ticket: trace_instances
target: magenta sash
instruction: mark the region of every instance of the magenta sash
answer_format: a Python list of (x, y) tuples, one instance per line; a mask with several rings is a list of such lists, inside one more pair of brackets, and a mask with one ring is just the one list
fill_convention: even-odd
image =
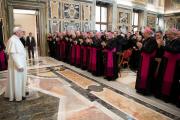
[(60, 60), (61, 58), (62, 52), (61, 54), (62, 50), (61, 52), (62, 47), (61, 49), (62, 45), (62, 41), (61, 40), (57, 43), (59, 43), (59, 48), (60, 56)]
[(97, 49), (98, 48), (92, 48), (92, 71), (96, 72), (94, 71), (96, 71), (96, 67), (97, 59), (96, 61), (97, 57), (97, 53), (96, 55)]
[(82, 46), (83, 54), (83, 66), (86, 66), (87, 64), (87, 47), (86, 46)]
[(150, 65), (150, 63), (153, 57), (155, 57), (156, 53), (156, 50), (154, 50), (151, 54), (143, 52), (141, 53), (142, 59), (141, 70), (141, 74), (140, 72), (141, 76), (140, 79), (141, 77), (141, 83), (139, 84), (140, 86), (140, 88), (146, 88), (146, 84), (147, 82), (148, 76)]
[(1, 51), (0, 52), (0, 63), (1, 67), (0, 65), (0, 70), (2, 70), (6, 69), (5, 59), (5, 55), (3, 50)]
[(76, 45), (76, 65), (80, 65), (80, 45)]
[(88, 47), (89, 53), (89, 61), (88, 70), (91, 71), (92, 69), (92, 47)]
[(76, 45), (72, 45), (71, 54), (71, 64), (74, 64), (75, 62), (75, 53)]
[(110, 76), (110, 77), (114, 75), (113, 69), (114, 71), (113, 60), (113, 53), (116, 52), (116, 48), (115, 48), (111, 50), (109, 50), (105, 49), (104, 51), (107, 55), (107, 61), (106, 65), (105, 76)]
[(176, 61), (180, 60), (180, 54), (174, 54), (166, 51), (164, 54), (164, 57), (168, 58), (168, 60), (167, 64), (163, 78), (162, 94), (165, 95), (169, 95), (170, 93), (171, 88), (174, 78), (176, 63)]
[(66, 43), (63, 41), (61, 41), (60, 44), (60, 53), (61, 59), (64, 59), (65, 57), (65, 49)]

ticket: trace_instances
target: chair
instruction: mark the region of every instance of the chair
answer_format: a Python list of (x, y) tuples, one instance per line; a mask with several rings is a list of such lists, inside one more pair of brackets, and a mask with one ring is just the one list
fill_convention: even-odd
[(125, 63), (129, 69), (129, 59), (132, 53), (133, 52), (129, 49), (127, 50), (126, 50), (122, 53), (122, 57), (119, 65), (120, 68), (123, 64), (124, 67)]
[[(125, 65), (127, 65), (127, 66), (129, 70), (129, 59), (132, 53), (131, 49), (127, 49), (129, 50), (125, 50), (122, 54), (121, 56), (122, 56), (119, 64), (119, 68), (120, 68)], [(119, 74), (121, 77), (120, 71)]]

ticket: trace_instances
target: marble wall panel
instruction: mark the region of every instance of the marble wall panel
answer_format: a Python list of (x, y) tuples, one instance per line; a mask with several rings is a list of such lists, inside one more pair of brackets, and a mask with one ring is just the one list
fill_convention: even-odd
[(48, 32), (50, 32), (52, 33), (56, 31), (73, 30), (89, 31), (91, 26), (90, 26), (92, 22), (92, 8), (93, 3), (86, 1), (88, 2), (82, 1), (62, 0), (49, 0), (48, 3), (47, 8), (48, 12), (49, 26)]

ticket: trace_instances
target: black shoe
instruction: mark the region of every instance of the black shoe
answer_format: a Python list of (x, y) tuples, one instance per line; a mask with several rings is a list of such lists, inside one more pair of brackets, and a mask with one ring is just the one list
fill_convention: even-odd
[(22, 100), (26, 100), (26, 97), (22, 97)]
[(29, 92), (28, 92), (25, 93), (27, 97), (29, 94)]

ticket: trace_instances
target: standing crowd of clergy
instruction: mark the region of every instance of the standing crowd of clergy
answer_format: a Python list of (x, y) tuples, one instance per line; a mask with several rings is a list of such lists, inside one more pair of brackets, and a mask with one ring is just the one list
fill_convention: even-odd
[(133, 35), (130, 31), (126, 34), (115, 32), (85, 32), (75, 31), (57, 32), (53, 34), (48, 33), (48, 38), (49, 52), (50, 56), (54, 58), (70, 64), (88, 71), (97, 76), (104, 76), (105, 79), (110, 80), (115, 80), (120, 73), (122, 59), (127, 51), (129, 52), (129, 57), (127, 57), (128, 65), (133, 71), (137, 71), (137, 76), (135, 88), (138, 93), (145, 95), (153, 95), (158, 98), (165, 100), (163, 101), (174, 103), (180, 106), (180, 74), (177, 72), (180, 71), (180, 32), (174, 28), (167, 30), (165, 34), (160, 31), (155, 32), (151, 28), (147, 27), (143, 32), (135, 32)]
[[(137, 76), (135, 88), (138, 93), (145, 95), (153, 95), (158, 98), (163, 99), (164, 101), (173, 103), (180, 107), (180, 74), (178, 73), (180, 70), (180, 32), (174, 28), (167, 30), (164, 35), (161, 31), (154, 32), (151, 28), (147, 28), (142, 32), (136, 32), (133, 34), (129, 32), (126, 34), (115, 32), (83, 32), (75, 31), (57, 32), (53, 34), (48, 34), (48, 38), (49, 52), (50, 56), (54, 58), (70, 64), (88, 71), (97, 76), (104, 76), (105, 79), (110, 80), (115, 80), (120, 75), (121, 67), (121, 62), (123, 58), (127, 58), (128, 66), (132, 70), (137, 72)], [(0, 43), (0, 70), (4, 70), (7, 69), (7, 59), (4, 51), (5, 47), (3, 43)], [(128, 51), (129, 57), (124, 56)], [(9, 46), (13, 49), (11, 50), (16, 50), (13, 46)], [(22, 47), (20, 43), (17, 44)], [(20, 53), (23, 51), (16, 51)], [(17, 57), (11, 57), (15, 59)]]
[(99, 76), (104, 75), (106, 79), (111, 80), (115, 80), (118, 76), (118, 66), (117, 62), (116, 45), (117, 44), (113, 34), (109, 32), (103, 35), (100, 33), (96, 33), (95, 36), (93, 32), (83, 33), (77, 31), (75, 32), (64, 32), (56, 33), (53, 35), (49, 34), (48, 36), (48, 40), (50, 52), (50, 56), (62, 61), (66, 62), (70, 64), (87, 70), (93, 74)]

